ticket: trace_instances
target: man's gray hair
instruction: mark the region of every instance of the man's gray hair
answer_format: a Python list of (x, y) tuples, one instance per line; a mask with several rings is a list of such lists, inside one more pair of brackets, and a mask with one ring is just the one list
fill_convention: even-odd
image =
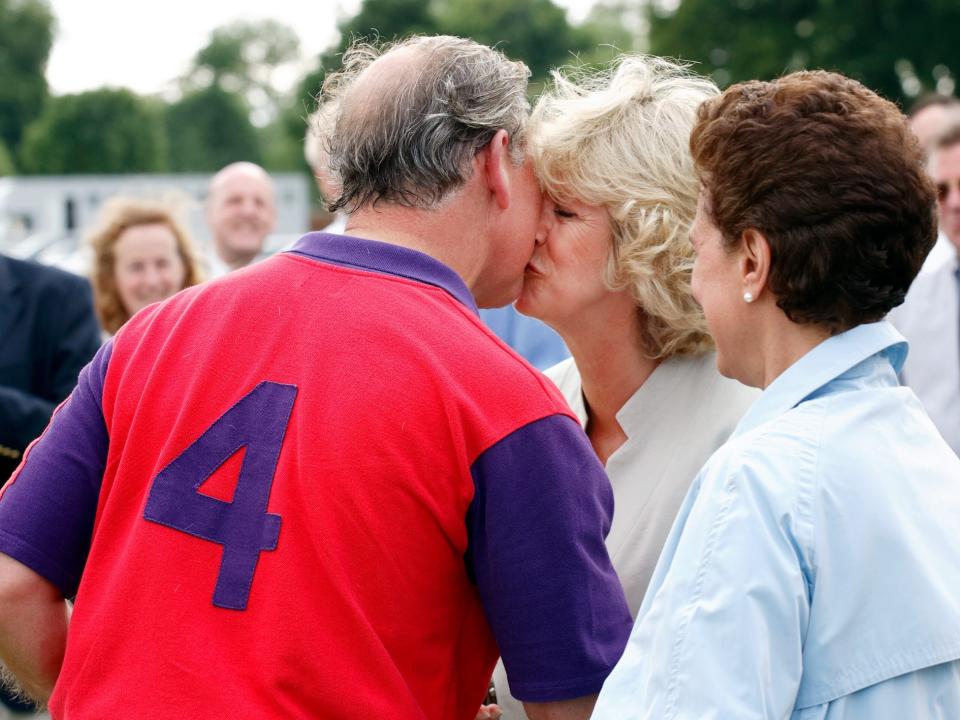
[[(466, 39), (447, 36), (416, 36), (379, 48), (360, 42), (354, 43), (343, 55), (343, 70), (326, 78), (320, 100), (321, 108), (332, 102), (337, 121), (326, 124), (324, 142), (329, 150), (330, 166), (342, 189), (340, 197), (333, 200), (330, 211), (345, 209), (349, 212), (382, 201), (412, 207), (434, 207), (469, 178), (472, 158), (503, 128), (509, 135), (511, 157), (516, 164), (522, 164), (524, 136), (529, 110), (526, 88), (530, 72), (525, 64), (507, 59), (501, 52)], [(387, 79), (375, 79), (376, 92), (353, 91), (356, 78), (375, 61), (388, 53), (411, 49), (411, 62)]]

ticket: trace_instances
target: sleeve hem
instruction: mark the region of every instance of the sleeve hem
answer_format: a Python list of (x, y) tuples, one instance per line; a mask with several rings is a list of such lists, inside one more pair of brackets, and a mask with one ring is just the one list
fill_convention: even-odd
[(67, 592), (73, 587), (73, 583), (68, 580), (69, 574), (62, 566), (46, 554), (19, 538), (0, 529), (0, 551), (26, 566), (57, 587), (65, 597), (71, 597), (75, 592)]
[(549, 702), (569, 700), (580, 697), (599, 693), (612, 668), (600, 673), (585, 677), (563, 682), (523, 683), (515, 686), (511, 684), (510, 689), (513, 696), (522, 702)]

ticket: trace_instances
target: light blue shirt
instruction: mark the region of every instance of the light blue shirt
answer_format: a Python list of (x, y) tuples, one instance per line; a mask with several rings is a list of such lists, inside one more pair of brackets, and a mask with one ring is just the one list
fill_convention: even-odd
[(911, 390), (898, 386), (897, 375), (906, 354), (906, 342), (889, 324), (860, 326), (823, 342), (790, 367), (770, 385), (742, 419), (730, 440), (711, 457), (692, 485), (665, 544), (624, 655), (604, 685), (593, 717), (605, 720), (750, 720), (756, 718), (859, 720), (960, 718), (960, 460), (940, 437)]
[(500, 308), (490, 309), (481, 309), (479, 314), (484, 323), (501, 339), (536, 368), (544, 370), (568, 358), (569, 352), (558, 334), (539, 320), (523, 315), (511, 305)]

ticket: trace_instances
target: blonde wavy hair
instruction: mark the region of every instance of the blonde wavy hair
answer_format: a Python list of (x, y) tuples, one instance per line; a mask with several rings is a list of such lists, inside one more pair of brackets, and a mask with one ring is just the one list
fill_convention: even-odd
[(115, 281), (115, 261), (113, 249), (116, 242), (127, 229), (137, 226), (159, 224), (167, 226), (176, 238), (177, 248), (185, 269), (184, 283), (181, 289), (198, 284), (204, 280), (203, 271), (193, 243), (170, 204), (157, 200), (116, 197), (107, 201), (102, 209), (98, 224), (87, 239), (94, 252), (92, 278), (96, 310), (102, 329), (113, 335), (130, 317), (120, 298)]
[(554, 72), (551, 85), (538, 102), (532, 114), (528, 142), (542, 189), (560, 204), (573, 200), (604, 207), (610, 216), (614, 238), (604, 282), (613, 290), (628, 289), (637, 304), (644, 352), (654, 358), (705, 353), (713, 347), (702, 313), (691, 294), (690, 283), (693, 261), (689, 232), (696, 210), (699, 182), (689, 148), (689, 139), (700, 103), (720, 92), (710, 80), (694, 75), (685, 66), (654, 56), (622, 55), (602, 72), (569, 67)]

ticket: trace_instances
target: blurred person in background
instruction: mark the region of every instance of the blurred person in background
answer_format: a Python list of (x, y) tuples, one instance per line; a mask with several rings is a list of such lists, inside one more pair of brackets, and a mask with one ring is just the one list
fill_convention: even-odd
[(113, 198), (105, 204), (98, 226), (88, 238), (95, 257), (92, 275), (96, 310), (104, 333), (111, 336), (137, 312), (148, 305), (165, 299), (185, 288), (202, 282), (202, 271), (193, 242), (169, 206), (159, 201), (129, 198)]
[(5, 481), (18, 463), (27, 445), (43, 431), (55, 407), (73, 390), (80, 369), (92, 358), (100, 343), (89, 283), (84, 279), (59, 269), (0, 255), (0, 398), (0, 482)]
[(950, 125), (960, 120), (960, 99), (953, 96), (936, 93), (931, 93), (922, 96), (911, 106), (908, 115), (911, 130), (918, 140), (922, 148), (928, 152), (934, 140)]
[[(4, 483), (15, 469), (29, 444), (42, 433), (56, 406), (64, 400), (75, 386), (81, 369), (93, 356), (100, 344), (90, 285), (85, 279), (55, 268), (0, 255), (0, 484)], [(29, 712), (33, 705), (20, 701), (5, 689), (0, 689), (0, 703), (14, 712)]]
[[(568, 76), (558, 73), (535, 109), (531, 121), (531, 152), (545, 196), (538, 245), (529, 263), (517, 308), (556, 329), (574, 356), (547, 371), (577, 415), (612, 483), (615, 502), (614, 518), (606, 543), (634, 616), (640, 606), (656, 562), (680, 504), (700, 467), (727, 438), (758, 393), (720, 375), (702, 312), (689, 292), (693, 255), (688, 236), (699, 187), (687, 141), (700, 103), (718, 93), (714, 84), (663, 58), (625, 55), (606, 71)], [(494, 674), (497, 702), (508, 720), (527, 717), (509, 691), (507, 676), (501, 663)]]
[(943, 441), (912, 391), (897, 382), (908, 345), (883, 317), (902, 300), (935, 239), (934, 192), (921, 152), (897, 106), (839, 73), (795, 72), (772, 82), (741, 82), (701, 105), (690, 145), (703, 184), (691, 236), (696, 254), (691, 287), (715, 340), (719, 372), (764, 391), (739, 423), (731, 439), (713, 455), (696, 478), (666, 542), (625, 653), (602, 689), (593, 719), (698, 718), (793, 720), (892, 720), (960, 717), (960, 461)]
[[(329, 206), (339, 195), (339, 188), (330, 167), (329, 150), (324, 139), (330, 136), (332, 129), (330, 125), (336, 119), (337, 103), (329, 103), (321, 106), (307, 118), (307, 128), (304, 139), (304, 156), (311, 169), (325, 208)], [(329, 220), (325, 226), (316, 228), (326, 233), (342, 234), (345, 228), (347, 217), (343, 211), (329, 213)]]
[(231, 271), (250, 265), (263, 253), (266, 239), (274, 230), (276, 219), (275, 195), (273, 182), (263, 168), (251, 162), (237, 162), (224, 167), (211, 179), (206, 204), (206, 219), (211, 232), (213, 243), (212, 251), (205, 258), (207, 277), (221, 277)]
[[(936, 93), (930, 93), (920, 97), (911, 107), (908, 114), (911, 130), (928, 156), (932, 153), (935, 140), (951, 125), (960, 123), (960, 99), (953, 96)], [(921, 275), (937, 270), (945, 263), (950, 263), (956, 254), (954, 248), (941, 227), (938, 233), (937, 241), (927, 258), (921, 271)]]
[(960, 118), (939, 137), (932, 141), (928, 169), (937, 189), (939, 230), (947, 238), (950, 250), (948, 258), (931, 271), (919, 275), (911, 287), (904, 304), (891, 314), (891, 320), (910, 342), (910, 352), (903, 367), (902, 380), (914, 390), (943, 436), (956, 453), (960, 454), (960, 287), (960, 164)]

